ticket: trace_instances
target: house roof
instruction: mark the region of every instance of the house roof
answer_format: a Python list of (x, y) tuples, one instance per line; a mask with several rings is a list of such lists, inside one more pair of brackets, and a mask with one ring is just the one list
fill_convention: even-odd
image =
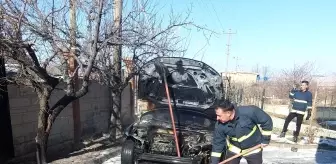
[[(260, 75), (258, 73), (252, 72), (236, 71), (231, 71), (233, 72), (228, 72), (228, 74), (245, 74), (256, 75)], [(227, 73), (225, 72), (221, 72), (222, 75), (225, 75)]]

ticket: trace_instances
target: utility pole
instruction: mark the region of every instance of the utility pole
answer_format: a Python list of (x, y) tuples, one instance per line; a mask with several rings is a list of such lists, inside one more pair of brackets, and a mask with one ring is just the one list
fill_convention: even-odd
[[(121, 42), (122, 32), (122, 12), (123, 0), (114, 0), (113, 3), (113, 14), (114, 28), (112, 28), (116, 35), (115, 34), (115, 39), (118, 44), (117, 45), (113, 47), (113, 80), (113, 86), (111, 87), (117, 87), (121, 84), (122, 80), (122, 72), (121, 68), (122, 58), (122, 46)], [(113, 111), (114, 113), (112, 118), (111, 139), (114, 140), (116, 139), (117, 128), (118, 118), (120, 117), (121, 103), (121, 91), (117, 90), (113, 90), (115, 91), (112, 91)]]
[(225, 99), (227, 99), (228, 91), (228, 82), (229, 84), (228, 69), (229, 62), (230, 48), (231, 36), (232, 34), (236, 34), (236, 31), (235, 33), (231, 32), (231, 29), (229, 29), (229, 32), (225, 32), (223, 33), (228, 35), (227, 48), (227, 55), (226, 66), (225, 75), (226, 73), (225, 78), (226, 81), (225, 86)]
[(237, 73), (238, 69), (238, 60), (239, 60), (241, 59), (237, 56), (234, 56), (236, 57), (232, 57), (236, 60), (236, 65), (235, 70)]
[(312, 101), (311, 117), (309, 121), (309, 125), (308, 132), (309, 143), (312, 143), (313, 140), (315, 135), (314, 136), (313, 127), (313, 123), (317, 121), (316, 120), (317, 116), (316, 117), (317, 111), (317, 98), (319, 89), (319, 85), (320, 79), (318, 78), (325, 77), (324, 75), (314, 75), (312, 76), (316, 78), (316, 87), (314, 95), (314, 99), (312, 100), (313, 102)]
[[(70, 55), (68, 59), (70, 74), (75, 73), (74, 76), (74, 80), (73, 82), (74, 86), (74, 90), (77, 91), (79, 87), (78, 86), (78, 73), (76, 73), (75, 72), (75, 70), (78, 65), (78, 64), (75, 58), (76, 52), (76, 5), (76, 0), (70, 0)], [(78, 99), (72, 102), (73, 113), (74, 131), (74, 144), (77, 145), (80, 143), (81, 133), (81, 129), (80, 112), (80, 108), (79, 99)]]

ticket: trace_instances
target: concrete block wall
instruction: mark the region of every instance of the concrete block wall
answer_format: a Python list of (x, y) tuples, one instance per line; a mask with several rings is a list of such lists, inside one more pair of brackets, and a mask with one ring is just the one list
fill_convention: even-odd
[[(323, 120), (336, 120), (336, 109), (332, 108), (317, 107), (317, 118)], [(288, 105), (277, 105), (265, 104), (264, 106), (264, 110), (271, 113), (287, 116), (289, 113)]]
[(132, 91), (131, 85), (128, 85), (123, 91), (121, 96), (122, 98), (122, 103), (120, 116), (122, 129), (127, 127), (134, 122), (136, 118), (135, 117), (135, 112), (133, 107), (134, 101), (133, 103), (134, 97), (134, 95)]
[[(13, 140), (15, 156), (20, 156), (35, 152), (35, 139), (37, 127), (37, 117), (39, 109), (38, 98), (36, 94), (29, 88), (10, 85), (8, 86), (9, 102), (11, 118)], [(109, 103), (109, 97), (107, 88), (96, 83), (92, 83), (89, 89), (89, 93), (80, 99), (82, 135), (84, 135), (102, 132), (107, 130)], [(72, 106), (70, 103), (61, 113), (57, 118), (52, 128), (48, 143), (50, 152), (54, 151), (58, 152), (70, 147), (73, 139), (73, 127)], [(50, 105), (52, 105), (64, 95), (64, 91), (60, 90), (55, 90), (50, 100)]]
[[(335, 138), (336, 134), (336, 131), (320, 128), (313, 126), (313, 129), (318, 128), (318, 130), (315, 136), (321, 136), (326, 137)], [(285, 120), (280, 118), (272, 117), (273, 123), (273, 127), (275, 127), (279, 129), (282, 129), (284, 124)], [(289, 132), (286, 134), (292, 135), (292, 132), (296, 130), (296, 123), (294, 122), (290, 122), (288, 128)], [(307, 125), (303, 124), (302, 126), (301, 124), (301, 129), (300, 134), (305, 135), (307, 135), (306, 131), (307, 132), (309, 128), (309, 125)]]
[(81, 119), (82, 135), (92, 134), (93, 133), (106, 132), (108, 124), (109, 116), (110, 97), (109, 94), (107, 87), (103, 86), (100, 85), (96, 83), (92, 83), (90, 86), (89, 91), (87, 94), (80, 99)]

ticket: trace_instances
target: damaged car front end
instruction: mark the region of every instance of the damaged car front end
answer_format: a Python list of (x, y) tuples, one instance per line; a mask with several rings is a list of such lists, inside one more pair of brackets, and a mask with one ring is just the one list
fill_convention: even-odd
[[(156, 58), (146, 64), (139, 78), (139, 98), (146, 99), (156, 104), (155, 109), (141, 115), (138, 121), (137, 121), (127, 128), (125, 133), (126, 137), (121, 154), (121, 163), (124, 164), (144, 162), (157, 163), (177, 163), (181, 164), (200, 163), (208, 163), (210, 158), (212, 135), (216, 121), (214, 112), (211, 107), (215, 101), (222, 98), (222, 82), (220, 74), (203, 62), (184, 58)], [(172, 122), (167, 104), (169, 103), (165, 94), (163, 78), (167, 78), (170, 93), (174, 112), (173, 112), (176, 131), (180, 149), (176, 149), (176, 145), (174, 139)], [(181, 157), (177, 156), (177, 150), (180, 150)], [(166, 77), (162, 77), (165, 70)]]
[(173, 135), (172, 124), (169, 117), (169, 111), (164, 108), (160, 108), (153, 111), (148, 112), (142, 115), (139, 121), (135, 123), (127, 129), (126, 134), (129, 138), (124, 142), (130, 142), (133, 146), (133, 156), (129, 156), (132, 160), (157, 162), (172, 163), (207, 163), (211, 148), (212, 133), (215, 123), (214, 119), (209, 118), (206, 114), (187, 109), (180, 109), (174, 117), (176, 121), (176, 129), (181, 151), (182, 158), (177, 158), (177, 154)]

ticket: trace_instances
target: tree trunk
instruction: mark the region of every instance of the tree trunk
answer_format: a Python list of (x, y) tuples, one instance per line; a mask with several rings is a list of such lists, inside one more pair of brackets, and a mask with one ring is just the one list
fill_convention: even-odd
[(112, 92), (112, 100), (113, 104), (112, 117), (113, 115), (112, 119), (111, 138), (112, 140), (116, 140), (117, 138), (117, 134), (121, 132), (120, 130), (121, 128), (120, 123), (121, 123), (120, 119), (121, 103), (121, 94), (118, 92)]
[[(123, 1), (121, 0), (115, 0), (114, 3), (114, 25), (116, 33), (116, 39), (119, 44), (120, 42), (120, 44), (114, 47), (113, 58), (113, 64), (114, 62), (113, 69), (113, 87), (119, 87), (122, 81), (121, 69), (122, 51), (121, 39), (122, 35), (121, 36), (122, 20), (122, 7)], [(112, 121), (111, 138), (113, 140), (115, 140), (117, 135), (118, 121), (118, 117), (120, 117), (121, 103), (121, 91), (117, 90), (119, 91), (113, 91), (112, 93), (113, 105), (113, 109), (112, 113), (117, 114), (117, 116), (112, 117)]]
[(47, 112), (49, 107), (48, 106), (48, 95), (45, 95), (39, 94), (40, 112), (39, 110), (38, 119), (38, 127), (36, 139), (36, 151), (37, 163), (40, 164), (47, 164), (47, 145), (48, 141), (49, 133), (46, 132), (47, 124), (48, 113)]
[(47, 145), (48, 135), (46, 135), (46, 133), (42, 130), (38, 129), (36, 140), (36, 149), (37, 153), (36, 151), (37, 163), (40, 164), (47, 164)]
[(331, 98), (330, 107), (334, 106), (333, 105), (333, 95), (332, 93)]

